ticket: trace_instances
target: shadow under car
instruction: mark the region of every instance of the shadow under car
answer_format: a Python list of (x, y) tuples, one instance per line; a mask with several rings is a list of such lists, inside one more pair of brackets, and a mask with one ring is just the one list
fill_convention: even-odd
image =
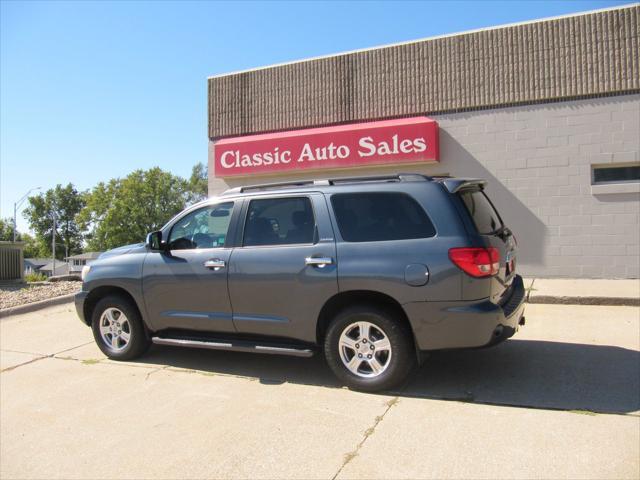
[[(402, 388), (387, 393), (406, 397), (463, 401), (523, 407), (589, 411), (603, 413), (627, 413), (640, 411), (640, 352), (620, 347), (530, 340), (509, 340), (495, 347), (483, 349), (432, 352), (421, 367), (416, 370)], [(336, 388), (340, 387), (321, 354), (308, 358), (295, 358), (282, 356), (155, 346), (140, 361), (155, 364), (219, 374), (254, 378), (266, 384), (296, 383)]]

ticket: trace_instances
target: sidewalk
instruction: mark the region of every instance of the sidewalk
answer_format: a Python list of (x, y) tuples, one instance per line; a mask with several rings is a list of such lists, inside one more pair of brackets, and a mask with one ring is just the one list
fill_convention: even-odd
[(617, 305), (640, 306), (640, 279), (559, 279), (527, 278), (524, 283), (529, 293), (528, 298), (529, 303), (546, 304)]

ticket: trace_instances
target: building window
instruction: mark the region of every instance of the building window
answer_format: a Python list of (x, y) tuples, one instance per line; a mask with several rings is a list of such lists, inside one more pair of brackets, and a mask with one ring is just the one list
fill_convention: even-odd
[(592, 171), (591, 194), (597, 194), (640, 193), (640, 163), (634, 163), (632, 164), (614, 164), (592, 165)]
[(596, 185), (600, 184), (604, 184), (624, 182), (636, 182), (640, 181), (640, 164), (634, 165), (624, 164), (626, 165), (607, 165), (593, 166), (592, 184)]

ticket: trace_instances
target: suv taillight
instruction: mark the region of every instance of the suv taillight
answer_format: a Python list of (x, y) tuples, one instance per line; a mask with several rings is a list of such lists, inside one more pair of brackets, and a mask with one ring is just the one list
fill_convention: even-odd
[(454, 264), (470, 276), (478, 278), (491, 276), (497, 274), (499, 270), (500, 254), (496, 248), (491, 247), (487, 248), (453, 248), (449, 250), (449, 257)]

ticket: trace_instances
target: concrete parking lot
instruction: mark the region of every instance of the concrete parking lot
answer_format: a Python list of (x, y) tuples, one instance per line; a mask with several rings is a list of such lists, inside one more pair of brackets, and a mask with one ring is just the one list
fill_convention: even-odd
[(91, 332), (79, 322), (70, 304), (0, 319), (0, 477), (8, 478), (462, 478), (639, 478), (640, 470), (640, 309), (633, 307), (528, 305), (526, 327), (507, 343), (491, 349), (434, 353), (402, 389), (382, 395), (358, 393), (339, 387), (320, 357), (308, 359), (172, 348), (154, 348), (140, 362), (118, 363), (107, 360), (93, 343)]

